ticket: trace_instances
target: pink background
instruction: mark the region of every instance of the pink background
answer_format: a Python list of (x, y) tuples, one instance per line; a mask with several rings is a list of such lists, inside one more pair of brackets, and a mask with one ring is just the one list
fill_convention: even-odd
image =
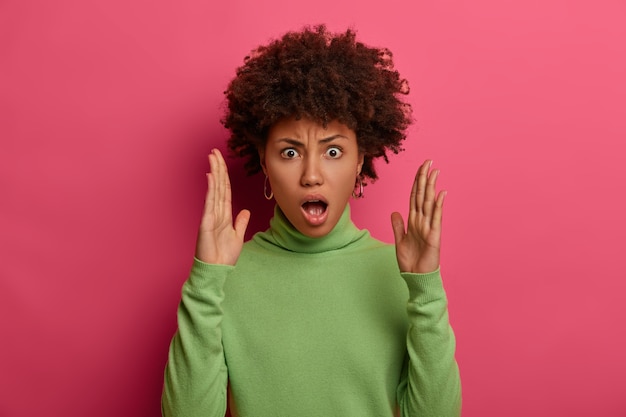
[[(224, 88), (245, 55), (256, 45), (306, 23), (326, 22), (333, 31), (353, 25), (364, 42), (393, 49), (398, 69), (411, 82), (415, 119), (405, 152), (380, 168), (381, 180), (366, 188), (366, 199), (353, 204), (354, 221), (385, 241), (393, 239), (388, 216), (394, 210), (406, 211), (412, 174), (423, 159), (433, 157), (447, 191), (443, 264), (464, 387), (464, 416), (626, 416), (626, 311), (624, 266), (626, 151), (626, 5), (623, 1), (397, 1), (372, 2), (324, 0), (302, 3), (278, 1), (155, 1), (3, 0), (0, 11), (0, 416), (157, 416), (168, 345), (175, 328), (180, 289), (190, 267), (205, 188), (206, 155), (213, 146), (223, 149), (226, 133), (219, 124)], [(265, 228), (272, 207), (262, 198), (262, 178), (242, 176), (242, 161), (229, 161), (237, 206), (253, 209), (252, 232)]]

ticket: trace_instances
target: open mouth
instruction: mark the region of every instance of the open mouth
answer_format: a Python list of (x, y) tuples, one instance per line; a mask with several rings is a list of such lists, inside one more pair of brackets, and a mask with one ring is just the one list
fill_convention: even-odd
[(327, 218), (328, 214), (328, 203), (320, 198), (311, 198), (306, 200), (301, 204), (301, 208), (305, 219), (310, 225), (314, 226), (318, 226), (324, 223)]
[(312, 216), (319, 216), (323, 214), (326, 210), (328, 205), (327, 203), (321, 200), (312, 200), (303, 202), (302, 207), (305, 212)]

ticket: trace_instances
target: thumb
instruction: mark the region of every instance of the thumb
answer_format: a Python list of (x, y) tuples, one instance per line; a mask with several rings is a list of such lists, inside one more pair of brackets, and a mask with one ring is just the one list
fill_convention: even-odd
[(234, 227), (237, 235), (243, 237), (247, 228), (250, 219), (251, 213), (248, 209), (244, 209), (240, 211), (235, 220)]
[(394, 237), (397, 246), (402, 240), (405, 234), (405, 230), (404, 221), (401, 214), (397, 212), (391, 213), (391, 220)]

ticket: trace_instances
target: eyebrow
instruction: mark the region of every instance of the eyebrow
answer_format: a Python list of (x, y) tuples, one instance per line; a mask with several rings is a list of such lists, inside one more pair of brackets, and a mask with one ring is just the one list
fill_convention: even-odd
[[(335, 135), (318, 140), (320, 144), (324, 144), (330, 142), (331, 142), (336, 139), (349, 139), (345, 136), (340, 134)], [(294, 146), (304, 146), (304, 143), (298, 140), (290, 138), (281, 138), (276, 141), (279, 142), (285, 142), (290, 144)]]

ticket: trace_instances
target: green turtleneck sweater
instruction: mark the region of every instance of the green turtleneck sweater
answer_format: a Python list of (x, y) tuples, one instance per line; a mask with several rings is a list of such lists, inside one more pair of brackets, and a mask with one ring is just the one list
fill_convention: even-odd
[(178, 313), (178, 330), (172, 341), (165, 376), (162, 406), (164, 416), (224, 416), (228, 400), (233, 417), (332, 417), (377, 417), (398, 415), (431, 417), (460, 415), (461, 392), (458, 368), (454, 357), (455, 338), (448, 321), (447, 303), (439, 271), (427, 274), (399, 273), (394, 247), (372, 238), (367, 230), (358, 230), (351, 221), (348, 206), (336, 227), (323, 238), (309, 238), (299, 233), (277, 208), (268, 231), (257, 234), (245, 244), (236, 266), (210, 265), (195, 259), (189, 278), (184, 285)]

